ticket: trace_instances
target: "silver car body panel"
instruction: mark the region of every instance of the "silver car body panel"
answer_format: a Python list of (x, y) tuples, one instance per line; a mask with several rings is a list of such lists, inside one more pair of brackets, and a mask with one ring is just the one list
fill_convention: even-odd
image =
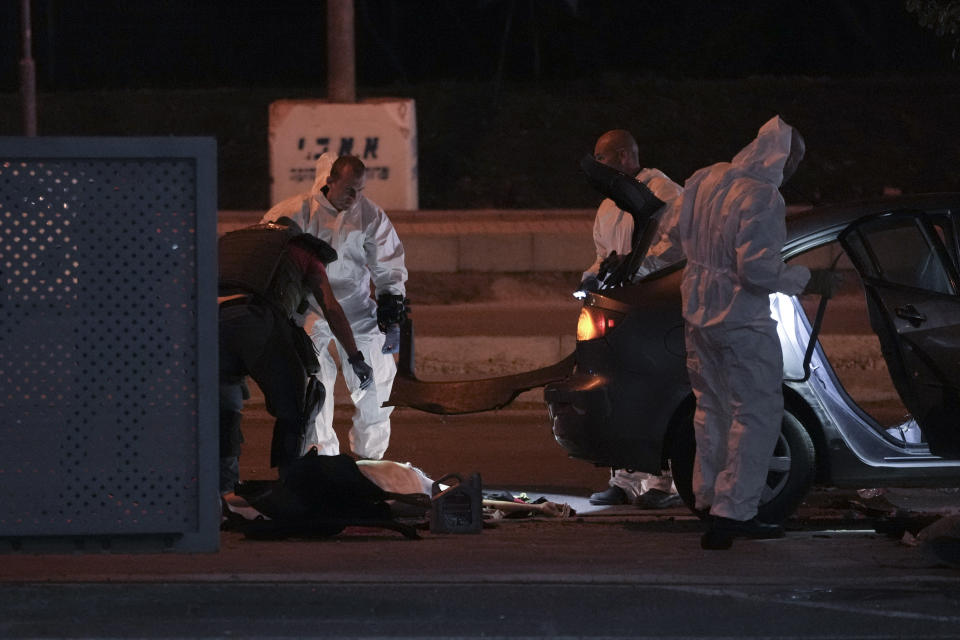
[[(856, 405), (840, 384), (819, 344), (813, 354), (810, 365), (810, 378), (805, 382), (787, 382), (788, 386), (797, 389), (802, 387), (809, 391), (805, 399), (815, 398), (819, 406), (810, 407), (823, 416), (820, 422), (831, 451), (835, 448), (839, 437), (862, 464), (878, 468), (901, 467), (913, 469), (947, 468), (957, 473), (958, 460), (933, 457), (925, 445), (905, 445), (894, 442), (883, 434), (880, 426), (867, 415), (855, 410)], [(784, 357), (784, 379), (797, 379), (803, 376), (803, 359), (811, 328), (798, 298), (779, 294), (772, 297), (771, 307), (773, 316), (777, 321)], [(833, 482), (841, 482), (844, 478), (842, 467), (832, 467)], [(861, 479), (862, 473), (851, 474), (851, 479)]]

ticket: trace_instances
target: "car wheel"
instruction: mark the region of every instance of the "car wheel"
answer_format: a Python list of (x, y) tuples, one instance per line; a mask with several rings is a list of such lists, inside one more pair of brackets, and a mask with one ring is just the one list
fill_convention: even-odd
[[(812, 440), (800, 421), (789, 409), (785, 409), (780, 433), (770, 463), (758, 510), (757, 519), (766, 522), (777, 523), (786, 519), (797, 508), (813, 485), (816, 471), (815, 449)], [(689, 413), (674, 431), (670, 447), (671, 468), (675, 486), (689, 509), (694, 510), (694, 498), (692, 486), (693, 469), (696, 447), (693, 426), (693, 411)]]

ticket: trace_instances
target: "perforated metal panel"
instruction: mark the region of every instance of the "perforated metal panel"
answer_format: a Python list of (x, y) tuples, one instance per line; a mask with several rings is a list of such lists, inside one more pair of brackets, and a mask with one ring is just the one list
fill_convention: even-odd
[(211, 139), (7, 139), (0, 139), (0, 499), (0, 551), (56, 549), (62, 542), (73, 548), (204, 551), (218, 547), (216, 357), (216, 267), (215, 142)]

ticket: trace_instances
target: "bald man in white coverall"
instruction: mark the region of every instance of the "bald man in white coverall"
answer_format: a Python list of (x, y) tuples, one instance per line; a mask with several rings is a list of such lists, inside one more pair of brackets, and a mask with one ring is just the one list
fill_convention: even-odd
[[(340, 368), (355, 408), (352, 427), (349, 434), (351, 450), (357, 457), (375, 460), (382, 459), (389, 443), (391, 407), (380, 406), (389, 398), (397, 367), (392, 355), (382, 353), (385, 337), (378, 326), (378, 303), (370, 296), (370, 281), (374, 283), (375, 297), (404, 297), (407, 274), (403, 246), (385, 212), (362, 194), (366, 184), (365, 167), (359, 158), (328, 153), (318, 158), (315, 182), (310, 192), (289, 198), (273, 206), (263, 218), (264, 223), (287, 215), (306, 232), (320, 238), (335, 248), (339, 256), (326, 270), (334, 294), (350, 323), (357, 346), (366, 362), (373, 368), (374, 384), (363, 390), (349, 365)], [(312, 428), (307, 430), (303, 452), (316, 445), (320, 455), (336, 455), (340, 453), (340, 445), (333, 427), (333, 390), (338, 368), (329, 351), (330, 342), (334, 344), (342, 363), (347, 363), (349, 355), (335, 338), (330, 327), (311, 297), (310, 313), (315, 319), (310, 334), (318, 353), (321, 369), (319, 377), (329, 395)]]
[[(660, 476), (620, 469), (612, 470), (608, 489), (590, 495), (590, 503), (599, 505), (634, 504), (642, 508), (657, 509), (681, 504), (670, 471), (665, 469)], [(637, 180), (647, 186), (655, 196), (665, 203), (669, 203), (682, 194), (682, 188), (657, 169), (640, 168), (638, 146), (632, 135), (627, 130), (611, 130), (600, 136), (595, 145), (594, 159), (625, 174), (635, 176)], [(583, 275), (584, 284), (596, 278), (602, 262), (614, 251), (620, 256), (626, 256), (632, 249), (632, 237), (634, 229), (633, 215), (620, 209), (609, 197), (601, 202), (595, 219), (593, 234), (597, 256), (595, 261)], [(653, 215), (660, 218), (670, 206), (666, 204)]]
[(783, 264), (781, 252), (785, 238), (785, 203), (778, 188), (793, 174), (805, 150), (800, 135), (777, 116), (763, 125), (756, 138), (730, 161), (703, 168), (687, 180), (675, 230), (687, 259), (681, 286), (689, 378), (697, 401), (694, 423), (697, 449), (693, 480), (696, 507), (708, 524), (700, 545), (707, 549), (728, 549), (735, 537), (762, 538), (783, 537), (781, 526), (756, 520), (758, 506), (782, 420), (782, 354), (775, 320), (771, 317), (770, 294), (780, 292), (793, 296), (802, 292), (811, 274), (805, 266)]

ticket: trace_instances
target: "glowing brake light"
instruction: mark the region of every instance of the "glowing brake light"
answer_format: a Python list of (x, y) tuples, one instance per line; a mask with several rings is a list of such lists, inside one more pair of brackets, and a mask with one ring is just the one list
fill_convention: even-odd
[(577, 341), (586, 341), (604, 337), (607, 333), (615, 328), (620, 322), (624, 314), (592, 306), (584, 306), (581, 311), (578, 321), (577, 330)]

